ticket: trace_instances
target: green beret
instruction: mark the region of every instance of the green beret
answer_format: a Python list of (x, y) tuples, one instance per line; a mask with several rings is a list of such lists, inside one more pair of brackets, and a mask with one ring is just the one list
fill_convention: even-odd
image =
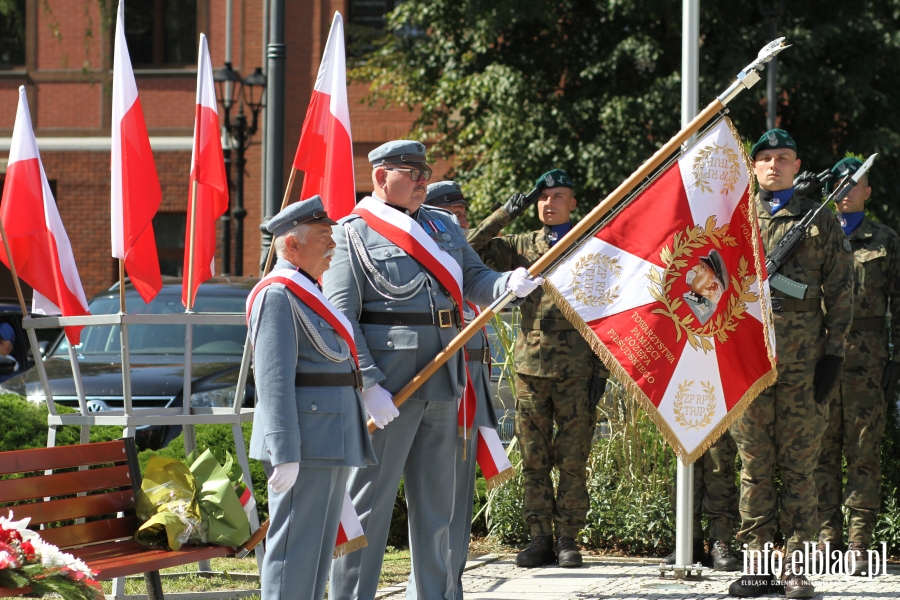
[(564, 171), (560, 169), (554, 169), (545, 173), (538, 178), (535, 183), (535, 187), (540, 189), (560, 187), (566, 187), (574, 190), (574, 183)]
[(797, 151), (796, 143), (789, 133), (781, 129), (772, 129), (761, 136), (759, 140), (751, 149), (749, 158), (754, 159), (758, 151), (766, 149), (774, 149), (785, 148)]
[(834, 175), (834, 180), (826, 183), (825, 189), (830, 192), (834, 186), (842, 179), (848, 175), (854, 175), (863, 164), (862, 161), (854, 157), (847, 157), (837, 162), (831, 170)]

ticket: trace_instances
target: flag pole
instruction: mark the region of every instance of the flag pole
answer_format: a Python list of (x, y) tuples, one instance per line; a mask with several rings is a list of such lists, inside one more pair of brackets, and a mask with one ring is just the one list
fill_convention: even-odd
[[(546, 253), (528, 269), (532, 277), (546, 270), (574, 243), (590, 231), (593, 226), (646, 178), (652, 174), (669, 156), (673, 154), (743, 90), (748, 89), (760, 80), (759, 73), (772, 58), (787, 47), (783, 42), (784, 38), (778, 38), (761, 49), (757, 58), (741, 71), (734, 82), (676, 134), (579, 222)], [(480, 314), (402, 388), (393, 397), (394, 404), (399, 407), (432, 375), (446, 362), (500, 310), (516, 298), (510, 291), (495, 301)], [(371, 418), (368, 423), (370, 434), (376, 427)]]
[[(291, 193), (297, 170), (295, 167), (292, 167), (289, 178), (283, 198), (283, 200), (279, 212), (285, 209), (288, 203)], [(274, 237), (270, 245), (264, 269), (261, 277), (266, 275), (269, 271), (273, 262), (274, 252)]]
[(190, 242), (189, 249), (188, 283), (186, 311), (191, 311), (194, 303), (193, 291), (194, 273), (195, 228), (197, 207), (196, 206), (198, 183), (196, 177), (192, 183), (191, 192)]
[(118, 259), (119, 267), (119, 292), (120, 308), (120, 312), (124, 314), (126, 310), (124, 284), (125, 273), (124, 260), (123, 258)]
[(8, 240), (2, 220), (0, 218), (0, 234), (9, 263), (10, 270), (14, 284), (21, 310), (24, 318), (28, 316), (28, 311), (25, 303), (23, 294), (13, 259), (8, 242)]

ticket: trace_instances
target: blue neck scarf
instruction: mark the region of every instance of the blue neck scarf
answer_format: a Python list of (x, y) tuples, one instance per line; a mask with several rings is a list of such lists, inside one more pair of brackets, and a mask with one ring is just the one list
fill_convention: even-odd
[(572, 228), (572, 223), (569, 222), (557, 225), (549, 226), (550, 232), (548, 236), (548, 240), (551, 247), (559, 240), (567, 234)]
[(760, 197), (768, 202), (767, 203), (766, 207), (771, 215), (773, 215), (785, 207), (794, 194), (794, 188), (792, 187), (787, 189), (776, 191), (760, 190)]
[(844, 234), (848, 236), (857, 229), (865, 217), (865, 211), (858, 211), (860, 212), (844, 213), (837, 213), (840, 224)]

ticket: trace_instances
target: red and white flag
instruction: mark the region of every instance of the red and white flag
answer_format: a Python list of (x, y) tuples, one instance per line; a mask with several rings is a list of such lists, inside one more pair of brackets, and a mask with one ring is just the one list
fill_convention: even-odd
[[(37, 313), (76, 316), (89, 314), (87, 301), (81, 284), (72, 249), (43, 168), (33, 130), (24, 86), (19, 86), (19, 99), (0, 208), (0, 215), (7, 237), (18, 276), (33, 288), (33, 311)], [(81, 327), (68, 327), (64, 330), (71, 344), (79, 344)], [(0, 259), (9, 268), (11, 259), (0, 245)]]
[(361, 523), (356, 512), (349, 493), (345, 490), (339, 526), (333, 554), (333, 558), (337, 558), (368, 546)]
[(495, 427), (479, 426), (476, 455), (477, 462), (486, 481), (486, 485), (488, 490), (498, 486), (515, 476), (515, 472), (510, 462)]
[[(216, 222), (228, 207), (228, 190), (221, 142), (213, 75), (206, 37), (201, 33), (199, 50), (196, 111), (187, 215), (182, 300), (187, 307), (190, 293), (191, 307), (199, 284), (211, 278), (215, 271), (216, 231)], [(193, 181), (197, 181), (196, 199), (193, 196)], [(193, 269), (191, 269), (191, 256), (193, 252)]]
[(355, 206), (355, 187), (350, 120), (347, 92), (343, 21), (340, 13), (336, 11), (327, 41), (301, 134), (293, 165), (297, 169), (305, 172), (300, 198), (308, 198), (317, 194), (321, 196), (325, 210), (332, 219), (336, 220), (349, 214)]
[(766, 277), (754, 208), (749, 195), (749, 160), (729, 119), (723, 119), (682, 155), (605, 227), (545, 276), (546, 286), (570, 321), (574, 323), (619, 380), (637, 398), (682, 460), (689, 464), (699, 457), (776, 377), (770, 298)]
[(160, 205), (162, 195), (125, 37), (124, 16), (124, 1), (120, 1), (118, 7), (114, 55), (112, 97), (111, 210), (112, 256), (123, 260), (130, 280), (145, 302), (150, 302), (162, 288), (161, 275), (152, 221)]

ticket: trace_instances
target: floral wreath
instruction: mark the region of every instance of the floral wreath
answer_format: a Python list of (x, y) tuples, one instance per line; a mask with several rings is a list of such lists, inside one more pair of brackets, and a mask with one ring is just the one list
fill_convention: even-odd
[(600, 295), (589, 295), (575, 285), (583, 270), (592, 263), (596, 263), (602, 266), (615, 277), (620, 277), (622, 269), (617, 258), (613, 258), (599, 253), (591, 253), (583, 256), (578, 259), (571, 272), (573, 279), (571, 286), (574, 298), (579, 302), (588, 306), (597, 307), (611, 305), (619, 296), (619, 285), (608, 289)]
[(728, 234), (729, 224), (717, 228), (715, 216), (710, 216), (703, 227), (691, 226), (674, 234), (672, 249), (665, 245), (660, 253), (660, 259), (665, 267), (661, 274), (655, 267), (646, 275), (652, 282), (649, 290), (654, 299), (663, 304), (665, 308), (656, 308), (653, 313), (667, 316), (672, 319), (676, 329), (676, 340), (680, 341), (682, 334), (686, 334), (688, 343), (695, 349), (702, 349), (704, 354), (713, 349), (712, 337), (716, 338), (721, 344), (728, 340), (728, 333), (736, 330), (737, 321), (744, 319), (748, 303), (756, 302), (759, 296), (749, 290), (757, 279), (757, 275), (749, 273), (749, 264), (745, 257), (740, 257), (737, 275), (730, 279), (737, 293), (730, 298), (724, 311), (700, 328), (693, 327), (694, 317), (693, 312), (681, 318), (675, 313), (683, 304), (682, 298), (669, 298), (672, 286), (681, 276), (680, 270), (688, 266), (687, 258), (693, 256), (694, 250), (706, 247), (711, 244), (720, 249), (724, 246), (734, 247), (738, 245), (737, 240)]
[(673, 408), (676, 423), (681, 426), (689, 430), (694, 429), (705, 429), (710, 423), (715, 413), (716, 399), (715, 395), (716, 389), (710, 382), (705, 382), (701, 381), (701, 385), (707, 397), (707, 413), (699, 423), (692, 423), (688, 421), (683, 412), (684, 397), (690, 390), (695, 381), (686, 381), (682, 384), (679, 384), (674, 403)]

